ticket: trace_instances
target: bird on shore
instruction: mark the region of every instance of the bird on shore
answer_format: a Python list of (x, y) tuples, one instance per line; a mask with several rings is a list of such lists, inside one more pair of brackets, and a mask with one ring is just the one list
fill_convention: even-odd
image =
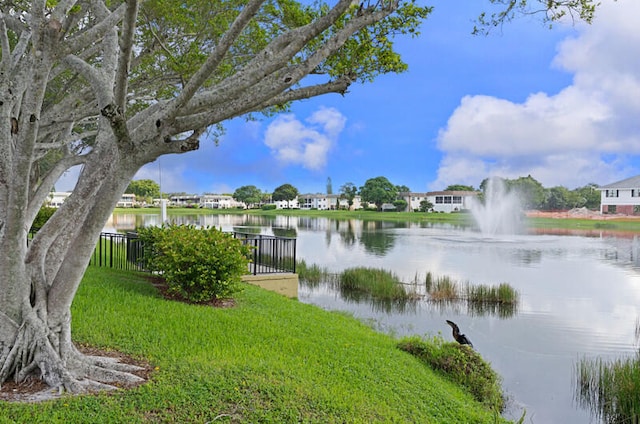
[(452, 327), (453, 338), (459, 343), (463, 345), (468, 345), (472, 348), (473, 348), (473, 344), (471, 342), (465, 335), (460, 333), (459, 327), (453, 322), (449, 320), (446, 320), (446, 323)]

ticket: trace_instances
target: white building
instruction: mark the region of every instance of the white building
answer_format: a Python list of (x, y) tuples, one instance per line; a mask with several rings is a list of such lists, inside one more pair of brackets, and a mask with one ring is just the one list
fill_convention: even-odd
[(472, 200), (476, 198), (479, 193), (475, 191), (433, 191), (435, 192), (417, 193), (412, 192), (406, 193), (400, 193), (400, 197), (407, 202), (407, 211), (420, 211), (420, 202), (427, 201), (433, 205), (432, 210), (435, 212), (457, 212), (470, 209)]
[(71, 192), (51, 192), (49, 195), (48, 206), (56, 208), (59, 208), (64, 202), (71, 194)]
[(121, 208), (129, 208), (134, 207), (135, 204), (136, 206), (136, 198), (135, 194), (128, 194), (126, 193), (122, 195), (121, 199), (117, 202), (116, 207)]
[(601, 192), (601, 203), (600, 212), (604, 213), (632, 215), (640, 215), (640, 175), (602, 186), (598, 188)]
[(204, 208), (219, 209), (241, 208), (245, 209), (246, 205), (242, 202), (236, 201), (233, 197), (229, 195), (215, 194), (204, 194), (200, 201), (200, 206)]
[[(300, 206), (300, 209), (334, 210), (341, 209), (348, 209), (349, 207), (347, 199), (341, 198), (340, 195), (334, 194), (304, 194), (298, 196), (298, 202)], [(361, 206), (360, 197), (356, 196), (353, 200), (352, 209), (359, 209)]]
[(297, 196), (296, 198), (290, 201), (282, 200), (284, 201), (276, 201), (272, 202), (276, 205), (276, 209), (299, 209), (299, 204)]

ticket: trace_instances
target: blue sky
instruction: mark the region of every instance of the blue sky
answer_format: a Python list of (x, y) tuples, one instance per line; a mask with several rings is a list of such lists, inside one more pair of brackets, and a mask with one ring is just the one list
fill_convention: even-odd
[[(593, 25), (567, 22), (550, 29), (535, 18), (521, 18), (486, 37), (470, 35), (475, 17), (489, 4), (475, 0), (433, 0), (434, 11), (423, 25), (420, 37), (397, 39), (397, 48), (410, 69), (405, 73), (386, 75), (372, 83), (353, 85), (346, 96), (328, 95), (294, 104), (290, 113), (250, 123), (238, 118), (226, 124), (227, 131), (218, 146), (203, 138), (199, 152), (164, 157), (140, 170), (136, 178), (161, 179), (163, 192), (230, 193), (242, 185), (254, 185), (267, 193), (285, 182), (295, 185), (301, 193), (321, 193), (326, 191), (327, 178), (331, 178), (334, 193), (347, 181), (361, 187), (368, 178), (386, 176), (393, 184), (404, 185), (417, 192), (443, 189), (450, 184), (465, 184), (477, 187), (486, 176), (513, 178), (530, 175), (547, 187), (562, 185), (571, 189), (593, 182), (602, 185), (640, 174), (640, 25), (640, 3), (636, 0), (603, 0)], [(65, 190), (64, 180), (55, 188)]]

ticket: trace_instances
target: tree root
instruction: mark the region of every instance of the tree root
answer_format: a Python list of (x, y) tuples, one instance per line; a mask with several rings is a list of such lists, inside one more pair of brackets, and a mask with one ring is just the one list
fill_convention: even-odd
[(0, 384), (12, 377), (17, 384), (23, 382), (28, 378), (35, 376), (60, 393), (65, 392), (75, 394), (114, 390), (120, 387), (140, 384), (145, 380), (133, 373), (144, 370), (144, 368), (120, 362), (115, 358), (86, 355), (82, 353), (60, 333), (51, 332), (41, 320), (33, 317), (25, 320), (17, 330), (13, 346), (0, 353)]

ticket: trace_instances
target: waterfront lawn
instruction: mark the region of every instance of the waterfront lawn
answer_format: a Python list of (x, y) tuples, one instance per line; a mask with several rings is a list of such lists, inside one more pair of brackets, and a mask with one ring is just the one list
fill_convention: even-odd
[(410, 422), (449, 423), (493, 423), (496, 418), (459, 387), (440, 376), (411, 355), (398, 349), (395, 340), (342, 313), (331, 313), (247, 284), (236, 298), (236, 307), (224, 308), (191, 305), (163, 299), (143, 274), (90, 267), (80, 287), (72, 308), (74, 338), (79, 342), (120, 351), (136, 357), (147, 358), (156, 369), (150, 382), (134, 389), (108, 394), (74, 397), (34, 404), (0, 403), (0, 422), (57, 423), (116, 422), (251, 422), (274, 423), (305, 422), (331, 423)]

